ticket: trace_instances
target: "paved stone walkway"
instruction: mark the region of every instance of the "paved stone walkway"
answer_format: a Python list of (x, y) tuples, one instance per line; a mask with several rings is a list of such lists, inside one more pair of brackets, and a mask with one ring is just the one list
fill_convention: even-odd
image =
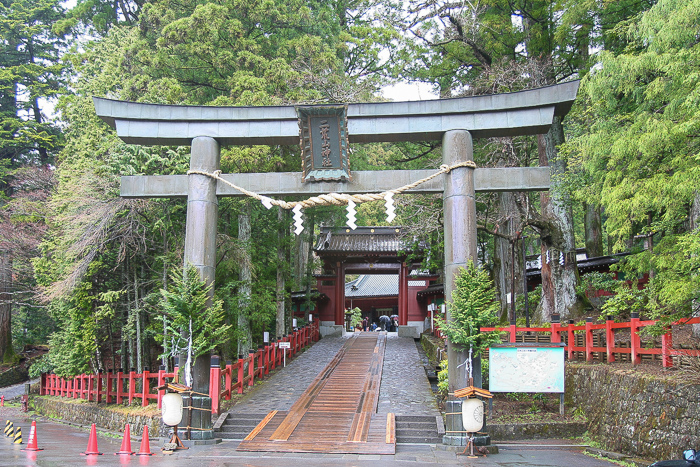
[[(436, 403), (413, 339), (397, 337), (394, 333), (390, 333), (387, 340), (377, 413), (384, 414), (392, 412), (398, 415), (439, 415)], [(289, 410), (297, 399), (332, 359), (348, 338), (323, 338), (304, 353), (299, 355), (282, 370), (275, 372), (264, 384), (257, 386), (245, 395), (242, 400), (229, 411), (233, 414), (240, 413), (250, 414), (259, 413), (266, 414), (272, 410)]]

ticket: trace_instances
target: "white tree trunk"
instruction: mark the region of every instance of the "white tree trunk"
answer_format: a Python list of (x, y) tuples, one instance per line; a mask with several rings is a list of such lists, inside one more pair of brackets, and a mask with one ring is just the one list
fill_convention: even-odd
[(192, 321), (190, 318), (189, 323), (188, 337), (187, 356), (186, 362), (184, 370), (185, 385), (191, 387), (193, 383), (193, 342)]

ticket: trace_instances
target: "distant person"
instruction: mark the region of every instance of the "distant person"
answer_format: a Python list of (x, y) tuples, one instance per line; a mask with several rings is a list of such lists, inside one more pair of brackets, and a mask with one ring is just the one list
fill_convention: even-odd
[(362, 331), (367, 331), (368, 325), (368, 319), (366, 316), (362, 321), (361, 325), (362, 327)]
[(388, 315), (381, 315), (379, 319), (382, 331), (389, 331), (391, 326), (391, 321)]

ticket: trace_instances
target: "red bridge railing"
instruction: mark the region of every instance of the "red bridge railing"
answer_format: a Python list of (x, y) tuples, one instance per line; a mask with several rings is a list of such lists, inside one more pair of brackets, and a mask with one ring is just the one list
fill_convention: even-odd
[[(108, 370), (106, 373), (84, 374), (68, 378), (59, 377), (54, 374), (42, 374), (40, 381), (40, 394), (92, 401), (99, 403), (132, 404), (135, 399), (140, 399), (143, 407), (147, 406), (151, 400), (156, 402), (159, 409), (165, 390), (158, 391), (154, 388), (164, 385), (166, 378), (178, 382), (178, 367), (172, 372), (166, 372), (163, 368), (154, 373), (146, 370), (140, 373)], [(301, 350), (319, 340), (319, 321), (317, 320), (283, 337), (279, 340), (250, 351), (248, 355), (242, 355), (234, 362), (229, 362), (222, 368), (217, 357), (212, 357), (212, 366), (210, 370), (210, 396), (212, 400), (212, 411), (215, 415), (220, 413), (220, 404), (222, 400), (230, 400), (234, 391), (240, 394), (244, 393), (244, 388), (253, 386), (256, 379), (262, 379), (285, 360), (284, 351), (287, 359), (293, 358)], [(279, 342), (289, 342), (289, 349), (280, 349)]]
[[(597, 360), (610, 362), (614, 362), (622, 355), (629, 355), (628, 359), (634, 364), (640, 364), (644, 355), (660, 355), (663, 367), (674, 367), (673, 356), (700, 356), (700, 349), (681, 349), (673, 348), (673, 341), (672, 330), (668, 327), (668, 332), (662, 335), (660, 347), (649, 347), (642, 344), (639, 332), (644, 327), (656, 324), (657, 320), (640, 320), (637, 313), (632, 313), (632, 318), (627, 322), (616, 323), (609, 316), (604, 323), (594, 324), (591, 318), (587, 318), (584, 325), (575, 326), (572, 319), (568, 324), (553, 322), (550, 327), (519, 327), (512, 325), (505, 327), (482, 327), (480, 331), (504, 331), (509, 333), (508, 341), (515, 343), (517, 333), (547, 333), (551, 335), (551, 342), (566, 342), (566, 351), (569, 360), (581, 359), (587, 361)], [(615, 332), (620, 330), (629, 330), (630, 337), (628, 344), (616, 343)], [(675, 322), (670, 326), (700, 323), (700, 317)]]

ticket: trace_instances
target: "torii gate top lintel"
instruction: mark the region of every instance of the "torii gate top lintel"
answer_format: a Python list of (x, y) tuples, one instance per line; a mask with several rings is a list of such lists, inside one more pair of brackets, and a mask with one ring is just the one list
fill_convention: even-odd
[[(497, 136), (513, 136), (546, 133), (555, 115), (562, 116), (568, 112), (576, 96), (579, 80), (515, 93), (419, 101), (347, 104), (349, 142), (353, 143), (440, 140), (445, 132), (458, 129), (469, 131), (474, 138)], [(194, 137), (203, 136), (215, 138), (220, 145), (277, 144), (294, 145), (299, 143), (298, 117), (294, 106), (224, 107), (166, 105), (128, 102), (93, 97), (98, 116), (115, 129), (119, 137), (127, 143), (149, 145), (189, 145)]]

